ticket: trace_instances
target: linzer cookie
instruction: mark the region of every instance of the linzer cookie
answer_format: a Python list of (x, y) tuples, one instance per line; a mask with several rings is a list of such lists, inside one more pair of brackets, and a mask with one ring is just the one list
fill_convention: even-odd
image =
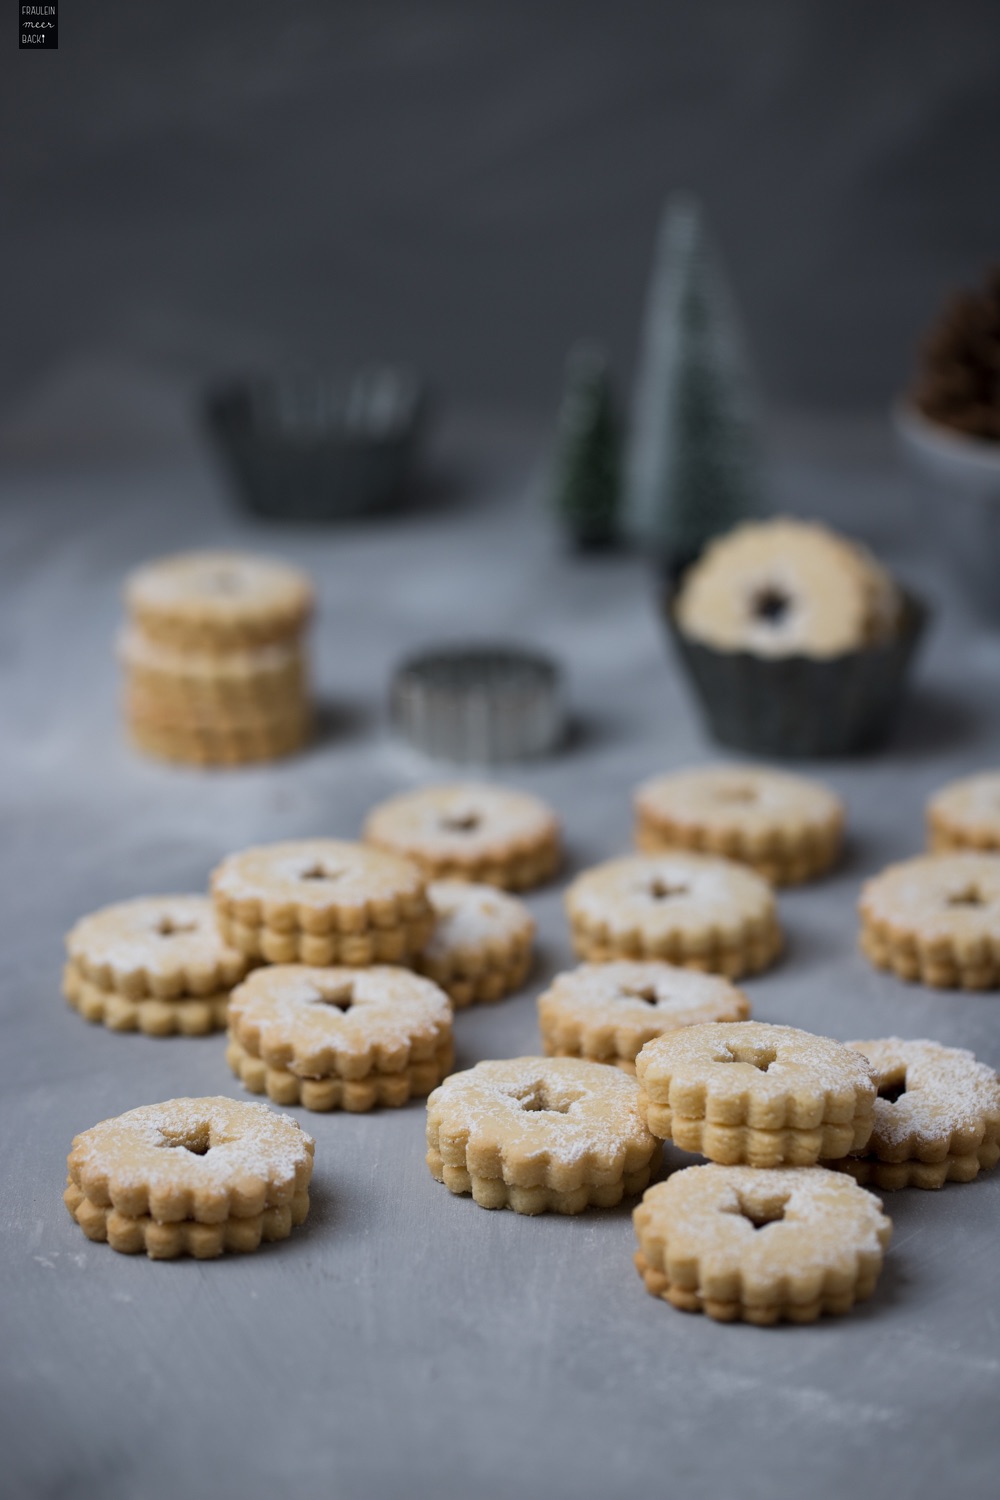
[(70, 962), (63, 971), (63, 993), (69, 1004), (88, 1021), (103, 1024), (111, 1031), (140, 1031), (150, 1036), (202, 1035), (226, 1028), (229, 990), (210, 995), (163, 999), (151, 997), (134, 998), (103, 988), (84, 979), (76, 967)]
[(941, 988), (988, 989), (1000, 987), (1000, 855), (968, 852), (925, 856), (894, 864), (864, 885), (859, 904), (862, 950), (875, 966), (890, 970), (903, 979)]
[(493, 786), (464, 783), (399, 794), (373, 809), (366, 822), (364, 836), (368, 842), (403, 855), (417, 862), (432, 879), (461, 879), (513, 890), (526, 889), (546, 881), (557, 871), (561, 856), (559, 824), (553, 812), (539, 799), (523, 792)]
[(708, 1165), (688, 1167), (649, 1189), (632, 1217), (640, 1247), (634, 1261), (648, 1291), (684, 1311), (702, 1312), (719, 1321), (742, 1321), (767, 1326), (780, 1322), (811, 1323), (824, 1314), (842, 1314), (874, 1292), (892, 1230), (879, 1200), (843, 1175), (819, 1168), (760, 1171), (751, 1167)]
[(751, 1010), (746, 996), (724, 977), (696, 972), (659, 961), (585, 964), (558, 976), (538, 1000), (539, 1026), (547, 1056), (581, 1056), (634, 1073), (636, 1056), (647, 1042), (678, 1027), (709, 1022), (737, 1021), (748, 1018)]
[(128, 729), (129, 739), (136, 749), (162, 760), (196, 766), (234, 766), (278, 759), (301, 748), (310, 733), (311, 717), (306, 710), (286, 717), (256, 722), (204, 723), (149, 719), (130, 710)]
[(233, 553), (193, 553), (152, 562), (131, 575), (125, 591), (131, 620), (118, 645), (125, 681), (124, 703), (126, 726), (134, 747), (160, 759), (202, 766), (227, 766), (274, 759), (297, 751), (309, 737), (312, 720), (303, 637), (312, 609), (312, 588), (306, 576), (284, 564)]
[(742, 650), (764, 656), (803, 655), (825, 658), (851, 652), (887, 639), (896, 628), (900, 607), (898, 590), (890, 577), (861, 546), (819, 525), (786, 518), (741, 526), (710, 543), (699, 560), (686, 572), (675, 604), (676, 621), (685, 635), (722, 650)]
[(223, 653), (182, 651), (148, 640), (134, 627), (123, 632), (118, 645), (118, 656), (126, 672), (130, 702), (146, 710), (182, 719), (199, 719), (211, 714), (234, 718), (283, 713), (300, 704), (307, 690), (305, 653), (299, 643), (283, 643)]
[(167, 1259), (187, 1254), (206, 1259), (227, 1251), (254, 1251), (262, 1241), (283, 1240), (307, 1215), (315, 1143), (290, 1116), (277, 1114), (262, 1104), (213, 1097), (176, 1099), (135, 1109), (105, 1121), (75, 1137), (68, 1161), (67, 1208), (89, 1239), (108, 1243), (123, 1254), (144, 1251), (152, 1259)]
[(279, 1105), (301, 1104), (312, 1110), (367, 1111), (378, 1105), (400, 1106), (415, 1096), (426, 1096), (452, 1067), (451, 1007), (447, 997), (435, 984), (403, 969), (381, 965), (364, 969), (322, 968), (291, 965), (260, 968), (234, 992), (230, 1007), (228, 1060), (234, 1072), (252, 1092), (265, 1093)]
[(549, 1211), (574, 1215), (589, 1206), (612, 1207), (625, 1195), (640, 1192), (648, 1184), (657, 1144), (640, 1117), (636, 1081), (619, 1070), (580, 1059), (527, 1057), (479, 1063), (470, 1070), (453, 1074), (427, 1099), (427, 1163), (434, 1177), (456, 1194), (470, 1193), (479, 1206), (533, 1214)]
[(635, 793), (636, 843), (645, 854), (680, 848), (723, 856), (748, 864), (775, 885), (795, 884), (812, 879), (830, 868), (837, 861), (842, 841), (844, 814), (840, 800), (820, 782), (782, 772), (737, 765), (669, 773), (645, 782)]
[(1000, 772), (985, 772), (952, 782), (933, 795), (927, 806), (927, 819), (929, 846), (933, 852), (948, 852), (960, 850), (1000, 851)]
[(490, 886), (460, 881), (435, 881), (427, 889), (435, 920), (435, 928), (427, 944), (415, 961), (415, 967), (446, 991), (456, 1009), (483, 1002), (494, 1002), (520, 988), (530, 971), (535, 922), (523, 903), (514, 896)]
[(603, 962), (614, 959), (659, 960), (735, 978), (767, 968), (780, 952), (782, 942), (773, 893), (767, 882), (742, 864), (701, 854), (683, 852), (656, 856), (636, 856), (614, 859), (584, 872), (568, 889), (565, 900), (575, 950), (582, 959)]
[(860, 1183), (888, 1191), (909, 1187), (938, 1189), (947, 1181), (970, 1182), (1000, 1161), (1000, 1081), (993, 1069), (975, 1059), (968, 1050), (942, 1046), (934, 1041), (889, 1039), (849, 1043), (867, 1058), (879, 1074), (879, 1096), (875, 1103), (873, 1131), (864, 1152), (830, 1164), (850, 1173)]
[(872, 1130), (877, 1075), (861, 1055), (843, 1044), (790, 1027), (750, 1021), (692, 1026), (668, 1033), (645, 1045), (635, 1061), (640, 1093), (640, 1106), (651, 1131), (684, 1150), (700, 1153), (719, 1163), (759, 1167), (804, 1166), (864, 1149)]
[(210, 900), (199, 896), (142, 897), (106, 907), (78, 921), (66, 938), (68, 959), (63, 976), (63, 991), (68, 1002), (90, 1021), (101, 1022), (114, 1031), (139, 1030), (151, 1035), (198, 1034), (224, 1028), (230, 989), (245, 975), (251, 960), (225, 943), (216, 926)]
[(126, 601), (129, 613), (146, 639), (181, 651), (206, 652), (239, 651), (296, 639), (309, 619), (313, 606), (313, 591), (309, 578), (298, 569), (272, 559), (225, 551), (203, 551), (164, 557), (137, 569), (126, 581)]
[(226, 857), (212, 874), (211, 889), (219, 929), (231, 945), (252, 958), (270, 963), (363, 966), (377, 963), (406, 964), (422, 951), (433, 930), (434, 919), (421, 873), (413, 863), (381, 850), (339, 840), (313, 839), (259, 846)]

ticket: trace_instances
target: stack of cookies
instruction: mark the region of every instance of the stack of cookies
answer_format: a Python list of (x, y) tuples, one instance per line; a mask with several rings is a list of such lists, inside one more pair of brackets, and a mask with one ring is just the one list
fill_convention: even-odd
[(130, 737), (137, 748), (164, 759), (192, 764), (223, 765), (273, 759), (296, 751), (308, 737), (310, 722), (308, 671), (303, 638), (314, 605), (311, 581), (297, 569), (272, 560), (225, 552), (199, 552), (164, 558), (136, 570), (126, 584), (129, 621), (118, 646), (125, 675), (125, 716)]
[(562, 858), (560, 825), (554, 813), (541, 799), (521, 791), (486, 784), (458, 783), (404, 792), (378, 805), (368, 816), (364, 830), (364, 841), (415, 861), (431, 879), (484, 883), (512, 891), (531, 889), (553, 877)]
[(76, 1137), (67, 1161), (68, 1179), (63, 1202), (89, 1239), (130, 1255), (144, 1251), (151, 1259), (171, 1259), (185, 1254), (208, 1259), (227, 1251), (250, 1252), (264, 1242), (284, 1239), (307, 1217), (315, 1142), (290, 1116), (277, 1114), (261, 1104), (210, 1097), (177, 1099), (141, 1107), (102, 1122)]
[(648, 855), (671, 849), (689, 849), (746, 863), (774, 885), (797, 884), (818, 877), (834, 865), (840, 853), (844, 821), (843, 803), (827, 788), (815, 780), (755, 766), (724, 765), (667, 773), (644, 782), (634, 794), (636, 847)]
[(650, 1179), (658, 1142), (641, 1118), (637, 1081), (621, 1070), (581, 1057), (526, 1057), (481, 1062), (467, 1070), (451, 1074), (427, 1099), (427, 1164), (433, 1176), (455, 1194), (470, 1194), (479, 1206), (490, 1209), (507, 1208), (527, 1216), (545, 1212), (574, 1215), (589, 1207), (612, 1208), (625, 1196), (641, 1192)]
[(447, 996), (435, 984), (399, 967), (379, 964), (361, 969), (296, 965), (266, 966), (256, 970), (234, 993), (230, 1009), (227, 1061), (246, 1087), (283, 1105), (300, 1104), (313, 1111), (340, 1109), (361, 1113), (378, 1106), (403, 1106), (412, 1096), (425, 1097), (450, 1072), (453, 1060), (451, 1008)]
[(253, 847), (226, 857), (211, 875), (211, 888), (216, 921), (223, 940), (257, 963), (363, 967), (375, 964), (410, 965), (433, 931), (434, 919), (422, 874), (414, 864), (394, 854), (339, 839), (306, 839)]
[(709, 1157), (709, 1164), (679, 1170), (647, 1192), (633, 1217), (639, 1245), (634, 1261), (648, 1291), (682, 1310), (701, 1311), (718, 1320), (770, 1325), (783, 1320), (807, 1324), (823, 1314), (839, 1314), (873, 1294), (892, 1229), (878, 1199), (857, 1186), (848, 1170), (830, 1171), (820, 1161), (840, 1162), (865, 1149), (872, 1135), (879, 1076), (859, 1050), (791, 1027), (736, 1021), (696, 1025), (669, 1032), (646, 1044), (636, 1059), (640, 1113), (652, 1134)]
[(205, 1034), (225, 1027), (230, 990), (246, 975), (251, 960), (225, 942), (217, 930), (210, 900), (195, 894), (131, 899), (100, 909), (77, 922), (66, 938), (67, 960), (63, 976), (63, 992), (70, 1005), (87, 1019), (116, 1031), (138, 1031), (157, 1036)]

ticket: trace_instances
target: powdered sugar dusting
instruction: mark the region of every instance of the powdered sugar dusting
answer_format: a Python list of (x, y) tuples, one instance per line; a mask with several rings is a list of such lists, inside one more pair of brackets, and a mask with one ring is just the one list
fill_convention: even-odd
[(246, 971), (247, 960), (224, 942), (216, 927), (211, 901), (207, 897), (182, 895), (137, 898), (108, 906), (79, 920), (67, 935), (66, 946), (69, 956), (83, 974), (101, 979), (101, 970), (109, 969), (112, 980), (139, 973), (162, 977), (199, 973), (205, 979), (217, 975), (216, 987), (227, 987)]
[(1000, 1127), (1000, 1081), (993, 1069), (977, 1060), (971, 1051), (943, 1046), (930, 1040), (904, 1040), (892, 1037), (878, 1040), (850, 1042), (850, 1046), (863, 1054), (880, 1074), (882, 1083), (906, 1088), (895, 1101), (881, 1097), (876, 1100), (873, 1133), (864, 1154), (899, 1161), (903, 1151), (916, 1158), (929, 1148), (945, 1146), (959, 1154), (975, 1149), (988, 1130), (994, 1135)]
[(971, 843), (980, 840), (1000, 843), (1000, 771), (981, 773), (952, 782), (936, 793), (929, 802), (928, 813), (932, 822), (938, 821), (944, 829), (952, 829), (968, 836)]
[(892, 1228), (877, 1199), (844, 1174), (817, 1167), (767, 1169), (709, 1164), (686, 1168), (648, 1190), (634, 1216), (641, 1246), (652, 1249), (656, 1264), (696, 1258), (718, 1278), (737, 1274), (759, 1286), (788, 1274), (798, 1276), (853, 1266), (858, 1255), (880, 1255)]
[(732, 861), (693, 853), (673, 853), (655, 856), (631, 856), (608, 861), (585, 872), (570, 886), (566, 898), (568, 911), (593, 923), (605, 923), (611, 931), (630, 929), (638, 923), (657, 934), (674, 930), (700, 932), (714, 926), (738, 939), (746, 926), (774, 919), (775, 901), (770, 886), (751, 870)]
[(296, 1057), (316, 1058), (319, 1049), (330, 1049), (330, 1066), (337, 1054), (363, 1054), (373, 1049), (406, 1049), (417, 1040), (443, 1040), (450, 1034), (452, 1010), (447, 996), (435, 983), (394, 965), (365, 968), (313, 967), (302, 965), (282, 965), (259, 968), (234, 992), (230, 1004), (230, 1026), (237, 1039), (245, 1044), (252, 1037), (258, 1037), (262, 1055), (273, 1047), (290, 1046)]
[[(645, 1090), (658, 1101), (668, 1102), (674, 1088), (703, 1087), (707, 1098), (722, 1099), (744, 1094), (769, 1103), (800, 1091), (813, 1095), (820, 1091), (834, 1098), (852, 1090), (860, 1101), (871, 1101), (875, 1093), (875, 1075), (862, 1056), (840, 1042), (790, 1027), (748, 1021), (694, 1026), (672, 1031), (646, 1044), (637, 1061), (637, 1074)], [(755, 1061), (766, 1060), (766, 1071), (762, 1071)]]
[(395, 855), (352, 842), (330, 839), (311, 839), (258, 846), (227, 856), (212, 875), (212, 889), (217, 895), (231, 901), (291, 901), (297, 905), (317, 909), (364, 906), (368, 901), (420, 895), (425, 885), (417, 867)]
[[(292, 1181), (307, 1160), (313, 1141), (291, 1116), (277, 1113), (264, 1104), (219, 1097), (177, 1099), (134, 1109), (118, 1117), (101, 1122), (75, 1139), (70, 1159), (75, 1176), (96, 1170), (127, 1186), (147, 1185), (152, 1192), (174, 1190), (226, 1192), (241, 1176), (252, 1175), (278, 1186)], [(185, 1141), (208, 1147), (202, 1155), (184, 1147)]]
[(741, 830), (751, 837), (780, 834), (784, 832), (825, 833), (840, 822), (843, 808), (838, 798), (820, 782), (795, 775), (736, 764), (671, 773), (652, 778), (638, 788), (635, 801), (638, 812), (653, 822), (665, 818), (680, 826)]
[(308, 577), (298, 569), (269, 558), (229, 551), (203, 551), (175, 555), (155, 560), (136, 570), (128, 579), (126, 589), (128, 604), (135, 610), (177, 615), (215, 616), (221, 620), (236, 622), (248, 617), (252, 621), (273, 612), (283, 613), (306, 609), (313, 593)]
[(426, 891), (437, 921), (434, 931), (424, 950), (424, 956), (431, 961), (445, 962), (455, 954), (530, 941), (534, 930), (534, 921), (524, 902), (492, 886), (458, 881), (432, 882)]
[(937, 938), (960, 942), (981, 938), (1000, 946), (1000, 855), (969, 852), (923, 856), (892, 865), (863, 886), (860, 907), (868, 921), (916, 933), (925, 944)]
[(547, 993), (539, 999), (579, 1021), (617, 1021), (626, 1017), (634, 1022), (657, 1020), (677, 1026), (724, 1019), (726, 1013), (737, 1019), (746, 1013), (746, 1001), (741, 991), (722, 976), (697, 972), (659, 961), (582, 964), (572, 971), (557, 975)]
[(633, 1077), (605, 1065), (573, 1058), (523, 1057), (509, 1060), (481, 1062), (469, 1070), (450, 1075), (428, 1099), (428, 1115), (442, 1135), (467, 1133), (470, 1154), (481, 1144), (498, 1140), (504, 1151), (521, 1158), (544, 1157), (567, 1164), (592, 1156), (619, 1161), (629, 1152), (648, 1147), (650, 1156), (656, 1145), (638, 1111), (639, 1090)]
[(374, 809), (365, 824), (365, 836), (378, 844), (431, 857), (466, 859), (488, 857), (495, 848), (499, 855), (545, 843), (558, 834), (558, 823), (552, 811), (539, 798), (511, 789), (473, 783), (460, 783), (399, 794)]

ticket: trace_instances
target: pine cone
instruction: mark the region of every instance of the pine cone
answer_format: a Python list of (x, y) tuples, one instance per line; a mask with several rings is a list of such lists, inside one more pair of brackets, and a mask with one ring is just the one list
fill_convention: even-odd
[(981, 290), (960, 292), (952, 296), (921, 346), (921, 366), (910, 397), (925, 417), (972, 436), (1000, 442), (1000, 264), (991, 268)]

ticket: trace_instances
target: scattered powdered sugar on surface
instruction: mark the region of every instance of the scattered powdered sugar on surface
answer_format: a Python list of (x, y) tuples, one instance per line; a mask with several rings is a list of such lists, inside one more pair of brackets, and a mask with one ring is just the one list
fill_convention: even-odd
[[(372, 1046), (405, 1046), (417, 1037), (449, 1029), (452, 1012), (448, 997), (434, 982), (395, 966), (316, 968), (302, 965), (259, 967), (234, 993), (230, 1003), (231, 1025), (238, 1031), (243, 1027), (260, 1028), (271, 1040), (285, 1039), (308, 1046), (324, 1042), (362, 1050)], [(343, 1010), (337, 1000), (349, 1000), (349, 1007)]]
[[(264, 1104), (219, 1097), (178, 1099), (140, 1107), (94, 1126), (76, 1139), (71, 1156), (80, 1169), (101, 1168), (111, 1177), (130, 1184), (147, 1184), (153, 1189), (182, 1188), (224, 1190), (243, 1174), (251, 1174), (275, 1182), (288, 1182), (306, 1159), (312, 1140), (291, 1116), (277, 1113)], [(184, 1148), (184, 1141), (204, 1144), (206, 1139), (210, 1149), (200, 1154)]]
[(379, 805), (370, 813), (366, 826), (366, 836), (391, 845), (461, 858), (488, 852), (492, 846), (531, 845), (554, 836), (558, 828), (554, 814), (540, 799), (520, 791), (472, 783), (461, 783), (403, 793)]
[(457, 951), (483, 947), (491, 942), (530, 938), (535, 924), (526, 906), (515, 897), (493, 887), (460, 881), (443, 881), (430, 883), (427, 893), (436, 918), (435, 929), (424, 950), (425, 957), (441, 961)]
[(912, 1142), (914, 1147), (949, 1140), (953, 1132), (978, 1135), (987, 1124), (1000, 1125), (1000, 1081), (993, 1069), (977, 1060), (971, 1051), (943, 1046), (930, 1040), (905, 1040), (894, 1037), (870, 1041), (855, 1041), (847, 1044), (866, 1057), (887, 1082), (905, 1082), (905, 1090), (894, 1103), (885, 1098), (876, 1099), (873, 1133), (864, 1155), (876, 1154), (879, 1148), (897, 1148)]
[(233, 901), (257, 900), (263, 903), (284, 899), (316, 909), (363, 905), (367, 901), (420, 894), (425, 883), (416, 866), (396, 855), (353, 842), (330, 839), (312, 839), (257, 846), (225, 857), (212, 876), (213, 891)]
[[(511, 1144), (520, 1154), (549, 1153), (560, 1161), (570, 1163), (592, 1153), (618, 1155), (630, 1145), (652, 1141), (638, 1111), (639, 1089), (633, 1077), (605, 1064), (570, 1058), (526, 1057), (478, 1063), (471, 1069), (450, 1075), (434, 1092), (428, 1102), (428, 1112), (438, 1121), (442, 1134), (458, 1129), (468, 1132), (470, 1146), (483, 1136)], [(524, 1108), (523, 1100), (549, 1099), (554, 1107)]]

